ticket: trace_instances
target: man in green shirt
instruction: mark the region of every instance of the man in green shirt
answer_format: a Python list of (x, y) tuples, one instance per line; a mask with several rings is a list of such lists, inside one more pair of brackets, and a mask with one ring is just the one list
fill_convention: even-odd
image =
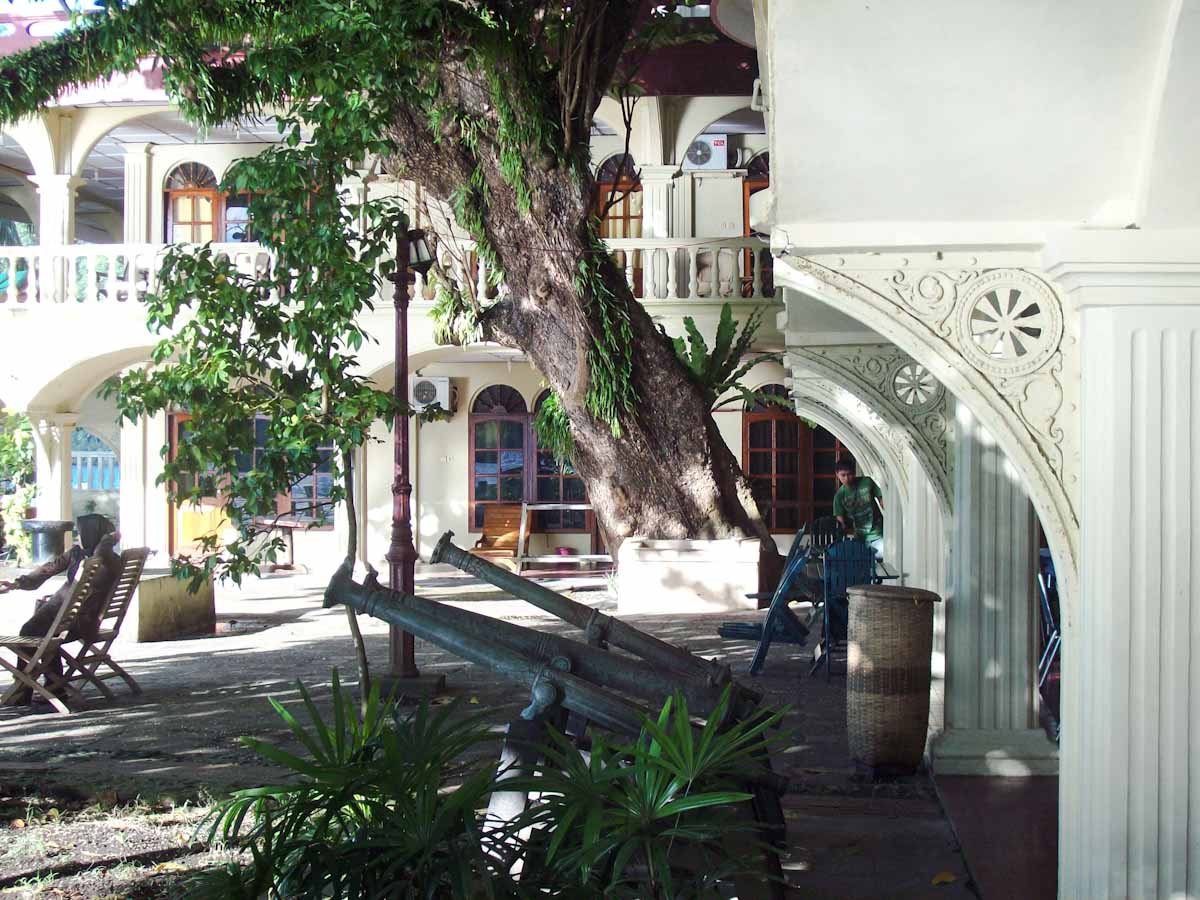
[(857, 537), (873, 548), (877, 559), (882, 559), (883, 541), (883, 514), (882, 491), (870, 477), (855, 475), (855, 465), (853, 459), (843, 458), (836, 463), (835, 474), (841, 485), (834, 496), (833, 512), (847, 532), (848, 536)]

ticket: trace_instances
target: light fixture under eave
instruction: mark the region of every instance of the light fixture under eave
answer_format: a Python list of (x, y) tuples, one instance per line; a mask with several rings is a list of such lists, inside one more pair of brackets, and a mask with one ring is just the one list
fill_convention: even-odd
[(424, 276), (428, 272), (434, 262), (427, 242), (425, 233), (423, 229), (411, 229), (408, 233), (409, 255), (408, 268)]

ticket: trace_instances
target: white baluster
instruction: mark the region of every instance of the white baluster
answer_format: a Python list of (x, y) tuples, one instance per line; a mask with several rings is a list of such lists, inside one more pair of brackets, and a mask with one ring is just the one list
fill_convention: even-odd
[(699, 296), (699, 260), (700, 248), (695, 246), (684, 249), (688, 256), (688, 298), (694, 300)]
[(678, 252), (677, 248), (671, 247), (666, 250), (666, 295), (667, 299), (673, 299), (677, 298), (677, 260)]
[(65, 286), (63, 302), (81, 302), (80, 293), (80, 283), (79, 264), (81, 260), (86, 264), (86, 257), (82, 255), (77, 256), (70, 252), (63, 252), (59, 258), (65, 271)]
[(634, 251), (628, 249), (623, 251), (625, 275), (630, 290), (637, 296), (635, 285)]
[(6, 275), (6, 281), (4, 302), (10, 304), (15, 303), (15, 290), (17, 278), (17, 272), (16, 257), (11, 254), (5, 254), (1, 257), (5, 263), (4, 271)]
[(763, 298), (762, 269), (762, 256), (761, 249), (755, 245), (751, 250), (753, 298)]
[(88, 270), (86, 275), (85, 288), (86, 301), (90, 304), (96, 304), (99, 300), (99, 264), (102, 258), (107, 261), (106, 272), (111, 268), (112, 260), (107, 254), (88, 255)]
[(28, 266), (27, 279), (27, 303), (35, 303), (40, 302), (39, 289), (39, 282), (40, 258), (31, 255), (26, 258)]
[(476, 293), (477, 300), (481, 301), (485, 299), (487, 295), (487, 263), (485, 259), (482, 255), (477, 255), (477, 270)]

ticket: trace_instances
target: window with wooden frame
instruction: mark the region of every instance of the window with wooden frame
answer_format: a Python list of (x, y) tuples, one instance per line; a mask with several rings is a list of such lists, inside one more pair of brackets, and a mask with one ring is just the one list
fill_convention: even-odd
[(526, 466), (530, 416), (524, 398), (513, 388), (503, 384), (486, 387), (474, 401), (469, 416), (470, 446), (470, 498), (469, 515), (473, 530), (479, 531), (483, 528), (484, 510), (488, 504), (520, 504), (526, 496)]
[(212, 170), (206, 165), (196, 162), (185, 162), (175, 167), (168, 177), (165, 190), (166, 208), (166, 240), (170, 243), (200, 243), (216, 240), (218, 233), (220, 195), (217, 180)]
[(252, 227), (249, 206), (252, 194), (248, 193), (225, 195), (221, 204), (222, 240), (227, 243), (250, 242), (255, 240)]
[[(533, 473), (533, 488), (531, 495), (534, 502), (567, 503), (587, 503), (587, 496), (583, 481), (569, 461), (561, 464), (556, 460), (553, 453), (538, 444), (536, 431), (531, 428), (531, 439), (536, 448), (536, 465)], [(591, 512), (587, 510), (549, 510), (535, 512), (533, 530), (539, 533), (588, 533), (591, 529)], [(539, 395), (534, 407), (534, 416), (550, 395), (551, 391), (545, 390)]]
[(835, 470), (837, 462), (844, 458), (852, 458), (852, 454), (836, 436), (822, 427), (815, 427), (811, 433), (811, 467), (809, 477), (812, 493), (812, 508), (807, 521), (817, 518), (832, 516), (833, 499), (839, 486)]
[[(627, 154), (617, 154), (606, 160), (597, 171), (595, 210), (600, 219), (599, 237), (615, 239), (640, 238), (642, 234), (642, 189), (633, 157)], [(632, 258), (624, 250), (617, 250), (612, 255), (617, 266), (628, 273), (631, 268), (635, 296), (641, 297), (643, 280), (641, 251), (632, 251)], [(614, 204), (604, 212), (611, 198)]]
[[(306, 475), (294, 484), (289, 493), (278, 495), (276, 502), (276, 510), (283, 522), (300, 523), (318, 530), (333, 528), (332, 515), (333, 511), (329, 504), (334, 482), (331, 461), (336, 449), (333, 445), (323, 445), (318, 448), (320, 460), (311, 473)], [(251, 454), (239, 454), (238, 469), (242, 475), (258, 466), (266, 447), (270, 418), (261, 414), (254, 420), (254, 446)]]
[(752, 491), (771, 533), (794, 533), (810, 514), (811, 502), (811, 485), (808, 479), (811, 434), (808, 427), (793, 411), (788, 393), (782, 385), (773, 384), (760, 388), (760, 393), (779, 400), (757, 399), (746, 403), (743, 414), (743, 469), (751, 483)]
[[(751, 229), (750, 198), (755, 194), (768, 189), (770, 184), (769, 152), (762, 152), (750, 160), (743, 183), (743, 234), (748, 237), (755, 236), (763, 238), (769, 242), (769, 236)], [(768, 246), (759, 251), (762, 291), (764, 296), (774, 296), (773, 273), (773, 259)], [(752, 250), (745, 250), (743, 265), (742, 296), (747, 297), (753, 296), (753, 285)]]

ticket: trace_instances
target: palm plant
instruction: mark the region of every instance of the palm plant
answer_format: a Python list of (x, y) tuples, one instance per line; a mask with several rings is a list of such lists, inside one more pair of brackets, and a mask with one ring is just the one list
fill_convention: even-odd
[(497, 783), (494, 766), (496, 738), (476, 717), (460, 718), (453, 704), (434, 712), (426, 702), (405, 720), (373, 688), (360, 712), (334, 673), (332, 722), (326, 722), (302, 685), (299, 690), (311, 725), (307, 728), (276, 700), (271, 703), (306, 753), (302, 756), (258, 740), (244, 738), (246, 745), (296, 776), (290, 783), (241, 791), (215, 808), (208, 821), (208, 839), (248, 848), (250, 865), (230, 865), (192, 882), (192, 898), (425, 898), (594, 897), (683, 898), (717, 896), (720, 883), (749, 871), (762, 871), (761, 852), (769, 852), (759, 840), (745, 807), (752, 795), (742, 789), (762, 760), (768, 732), (783, 715), (778, 711), (728, 725), (729, 690), (702, 728), (694, 727), (682, 696), (671, 698), (633, 741), (619, 741), (594, 732), (588, 754), (552, 728), (535, 771), (503, 780), (504, 791), (524, 791), (537, 798), (525, 813), (508, 822), (489, 821), (480, 813)]
[(780, 353), (761, 353), (746, 359), (765, 314), (766, 307), (755, 309), (745, 321), (739, 334), (730, 303), (725, 303), (722, 307), (712, 350), (691, 316), (685, 316), (683, 322), (687, 337), (670, 337), (676, 356), (684, 366), (689, 379), (703, 390), (711, 405), (715, 408), (723, 404), (731, 393), (745, 401), (775, 402), (773, 397), (748, 389), (741, 380), (755, 366), (763, 362), (780, 360)]
[(495, 778), (486, 766), (464, 770), (459, 760), (470, 750), (494, 739), (476, 717), (458, 718), (452, 705), (436, 711), (423, 702), (407, 720), (398, 719), (393, 705), (382, 703), (376, 687), (361, 708), (344, 692), (334, 671), (332, 722), (326, 722), (302, 684), (299, 689), (312, 727), (307, 728), (274, 699), (273, 708), (307, 752), (303, 757), (259, 740), (244, 738), (245, 745), (297, 776), (294, 782), (239, 791), (212, 812), (208, 838), (249, 847), (252, 864), (208, 875), (194, 886), (193, 896), (318, 898), (323, 897), (490, 897), (510, 895), (507, 876), (496, 870), (476, 810), (485, 805)]
[(746, 805), (754, 796), (743, 789), (760, 767), (768, 731), (778, 723), (784, 711), (768, 712), (733, 725), (723, 724), (731, 695), (728, 689), (702, 729), (693, 725), (684, 699), (678, 694), (666, 702), (656, 720), (646, 719), (639, 737), (628, 743), (594, 734), (590, 752), (582, 752), (567, 738), (553, 731), (542, 764), (531, 778), (509, 780), (505, 786), (539, 793), (540, 801), (530, 808), (521, 824), (529, 829), (521, 885), (573, 897), (681, 898), (719, 896), (718, 886), (739, 874), (763, 870), (761, 852), (769, 852), (756, 835)]

